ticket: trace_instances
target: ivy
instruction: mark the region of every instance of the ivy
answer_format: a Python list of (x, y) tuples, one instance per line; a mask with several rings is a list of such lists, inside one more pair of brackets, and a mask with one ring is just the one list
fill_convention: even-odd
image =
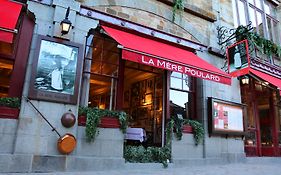
[(13, 108), (20, 108), (20, 99), (16, 97), (4, 97), (0, 98), (0, 106), (10, 107)]
[(199, 122), (195, 120), (184, 119), (180, 119), (177, 117), (172, 117), (170, 122), (170, 126), (171, 124), (173, 129), (174, 128), (175, 135), (178, 140), (181, 140), (182, 138), (182, 131), (183, 125), (187, 125), (186, 124), (191, 126), (193, 130), (193, 134), (195, 141), (195, 145), (198, 145), (203, 140), (204, 134), (204, 130), (203, 125)]
[(162, 147), (148, 147), (146, 148), (142, 146), (125, 146), (124, 153), (124, 157), (127, 162), (136, 163), (162, 163), (165, 168), (168, 166), (168, 161), (171, 157), (171, 153), (170, 148), (166, 146)]
[(256, 48), (262, 53), (270, 56), (273, 55), (277, 55), (275, 56), (281, 57), (281, 47), (273, 42), (262, 37), (255, 32), (249, 31), (247, 28), (247, 27), (241, 25), (241, 26), (238, 27), (235, 32), (237, 42), (238, 41), (240, 41), (246, 39), (249, 41), (249, 46), (251, 49)]
[(176, 14), (177, 11), (182, 12), (184, 9), (184, 0), (174, 0), (173, 12), (173, 16), (172, 20), (174, 23)]
[(86, 137), (88, 141), (94, 141), (98, 133), (98, 126), (100, 123), (101, 118), (105, 116), (111, 117), (115, 117), (119, 119), (120, 126), (120, 130), (124, 133), (125, 133), (128, 125), (128, 116), (125, 112), (121, 111), (115, 111), (103, 109), (87, 107), (79, 107), (79, 115), (86, 115), (86, 127), (85, 131), (86, 133)]
[(162, 163), (164, 168), (168, 167), (168, 163), (171, 158), (171, 141), (173, 125), (173, 121), (171, 121), (167, 123), (166, 132), (166, 145), (163, 147), (151, 147), (145, 148), (142, 146), (125, 146), (124, 153), (124, 157), (126, 161), (134, 163), (154, 163), (152, 162), (158, 163)]

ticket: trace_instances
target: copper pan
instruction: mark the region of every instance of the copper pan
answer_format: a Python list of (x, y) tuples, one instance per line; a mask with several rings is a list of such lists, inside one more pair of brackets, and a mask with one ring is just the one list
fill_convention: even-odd
[(72, 152), (75, 149), (76, 145), (76, 139), (72, 134), (68, 133), (65, 134), (65, 135), (59, 138), (57, 143), (57, 147), (60, 153), (64, 154), (68, 154)]

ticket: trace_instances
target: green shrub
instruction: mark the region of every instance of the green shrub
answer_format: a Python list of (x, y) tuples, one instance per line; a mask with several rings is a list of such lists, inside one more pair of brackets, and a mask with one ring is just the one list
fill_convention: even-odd
[(0, 100), (0, 106), (2, 106), (14, 108), (20, 108), (20, 99), (15, 97), (1, 97)]
[(124, 157), (127, 162), (136, 163), (162, 163), (164, 167), (167, 167), (168, 166), (168, 162), (167, 162), (171, 157), (171, 153), (170, 148), (166, 146), (164, 147), (149, 147), (145, 148), (142, 146), (125, 146), (124, 155)]

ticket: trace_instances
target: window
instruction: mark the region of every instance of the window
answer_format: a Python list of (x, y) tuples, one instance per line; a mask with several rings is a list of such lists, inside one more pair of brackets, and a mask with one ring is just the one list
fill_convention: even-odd
[(258, 34), (274, 42), (279, 44), (280, 42), (280, 37), (278, 34), (278, 28), (277, 30), (278, 22), (276, 12), (276, 6), (268, 1), (266, 0), (233, 0), (233, 5), (234, 13), (233, 11), (234, 19), (234, 26), (237, 27), (240, 25), (246, 25), (250, 23), (251, 22), (254, 29)]
[(13, 68), (13, 61), (5, 59), (1, 59), (0, 57), (0, 75), (1, 73), (0, 80), (0, 97), (3, 97), (8, 96), (10, 85), (11, 76)]
[(115, 110), (116, 108), (116, 97), (118, 76), (119, 58), (120, 52), (117, 47), (117, 43), (113, 40), (102, 35), (98, 33), (94, 35), (90, 35), (87, 39), (85, 54), (84, 73), (85, 76), (90, 74), (90, 81), (89, 90), (88, 105), (92, 107), (97, 107), (102, 109), (106, 109)]
[(194, 81), (195, 79), (187, 75), (181, 73), (173, 72), (172, 73), (170, 79), (170, 110), (171, 116), (176, 116), (181, 118), (185, 118), (192, 119), (197, 118), (194, 116), (195, 106), (195, 100)]

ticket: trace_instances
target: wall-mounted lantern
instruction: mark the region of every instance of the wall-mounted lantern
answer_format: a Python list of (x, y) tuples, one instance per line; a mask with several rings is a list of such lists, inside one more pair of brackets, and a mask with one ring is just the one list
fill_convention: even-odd
[(61, 20), (60, 26), (61, 24), (61, 31), (62, 35), (68, 34), (70, 30), (72, 24), (70, 20), (68, 18), (70, 10), (70, 7), (68, 7), (66, 12), (65, 19), (64, 18), (62, 22)]

